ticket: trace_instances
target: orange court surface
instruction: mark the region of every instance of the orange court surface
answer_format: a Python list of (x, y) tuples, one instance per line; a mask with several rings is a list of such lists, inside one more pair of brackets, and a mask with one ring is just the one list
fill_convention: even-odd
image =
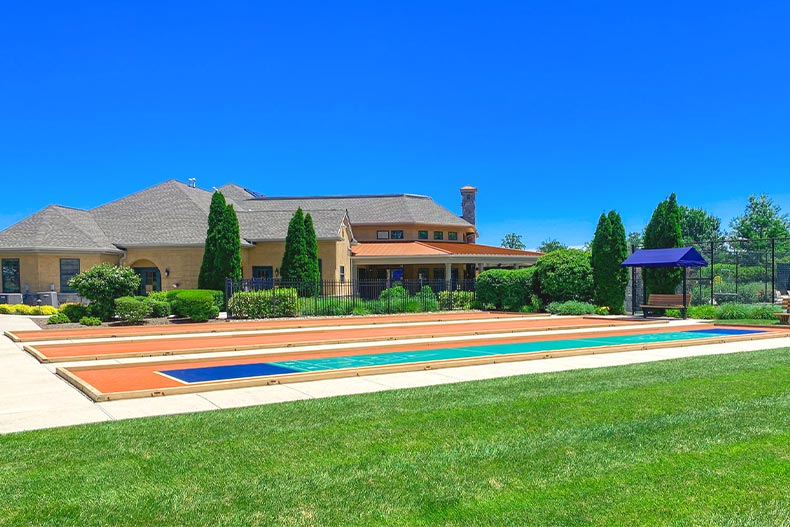
[[(720, 327), (709, 324), (671, 325), (660, 319), (646, 322), (626, 319), (570, 317), (532, 319), (511, 317), (490, 321), (473, 320), (457, 326), (437, 324), (408, 326), (415, 318), (399, 316), (392, 319), (404, 323), (388, 327), (337, 328), (334, 320), (324, 320), (330, 327), (300, 331), (306, 320), (292, 320), (293, 332), (249, 335), (209, 335), (198, 337), (187, 334), (167, 339), (129, 340), (42, 345), (35, 350), (51, 361), (154, 355), (182, 355), (208, 351), (228, 351), (224, 356), (207, 358), (184, 357), (87, 366), (73, 365), (57, 368), (57, 373), (95, 401), (101, 401), (307, 381), (312, 380), (485, 364), (503, 363), (555, 357), (665, 348), (784, 337), (788, 336), (787, 328), (734, 326)], [(274, 328), (283, 329), (286, 321), (277, 321)], [(279, 349), (258, 353), (253, 351), (267, 347)], [(295, 346), (312, 345), (320, 349), (300, 349)], [(430, 322), (430, 316), (419, 316), (419, 322)], [(550, 331), (569, 329), (577, 331), (556, 333)], [(478, 313), (464, 315), (478, 320)], [(365, 319), (355, 319), (356, 325), (362, 325)], [(232, 351), (251, 350), (241, 355)], [(403, 339), (421, 339), (404, 343)]]
[[(273, 327), (240, 325), (239, 330), (256, 327), (255, 333), (239, 335), (209, 334), (198, 336), (188, 333), (180, 333), (178, 337), (135, 339), (127, 337), (96, 342), (46, 342), (42, 344), (24, 345), (24, 349), (42, 362), (57, 362), (132, 357), (164, 356), (177, 354), (239, 351), (286, 347), (425, 338), (432, 338), (473, 335), (512, 333), (633, 325), (641, 325), (649, 323), (641, 320), (572, 317), (560, 318), (511, 317), (491, 320), (478, 319), (476, 314), (472, 320), (454, 319), (452, 323), (423, 316), (416, 317), (402, 316), (390, 320), (388, 325), (382, 327), (383, 321), (373, 326), (364, 325), (364, 319), (356, 319), (353, 327), (348, 324), (335, 324), (350, 320), (329, 321), (325, 319), (322, 326), (304, 327), (304, 320), (293, 320), (290, 331), (286, 321), (278, 321), (278, 325)], [(59, 331), (63, 338), (68, 339), (68, 330)], [(96, 337), (107, 335), (97, 332)]]

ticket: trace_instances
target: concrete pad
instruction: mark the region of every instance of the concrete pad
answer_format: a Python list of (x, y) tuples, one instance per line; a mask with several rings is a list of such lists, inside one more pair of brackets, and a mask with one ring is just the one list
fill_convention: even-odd
[(385, 386), (372, 381), (372, 377), (351, 377), (345, 378), (313, 381), (290, 384), (289, 387), (312, 398), (317, 398), (375, 392), (390, 389)]
[(110, 418), (100, 409), (94, 406), (89, 408), (73, 409), (67, 412), (51, 408), (44, 410), (14, 413), (0, 416), (0, 433), (6, 433), (74, 425), (106, 421)]
[(133, 399), (95, 403), (95, 405), (103, 410), (111, 419), (124, 419), (206, 411), (219, 409), (214, 404), (197, 394), (185, 394), (163, 397), (154, 397), (142, 399)]
[(271, 386), (256, 387), (206, 392), (202, 393), (201, 396), (219, 408), (233, 408), (256, 405), (276, 403), (306, 399), (312, 398), (306, 394), (293, 389), (290, 385), (273, 385)]
[(458, 380), (443, 374), (444, 369), (437, 371), (420, 371), (397, 373), (374, 375), (369, 377), (370, 382), (371, 381), (389, 388), (396, 389), (419, 387), (446, 384), (458, 382)]

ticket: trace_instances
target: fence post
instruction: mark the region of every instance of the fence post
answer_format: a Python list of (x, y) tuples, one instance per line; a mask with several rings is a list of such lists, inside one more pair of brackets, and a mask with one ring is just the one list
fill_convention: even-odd
[(715, 276), (714, 269), (714, 252), (715, 242), (711, 240), (710, 259), (710, 305), (714, 305), (715, 300), (714, 299), (714, 280)]
[(772, 303), (775, 303), (776, 298), (775, 297), (776, 290), (775, 283), (775, 272), (776, 268), (775, 263), (775, 238), (771, 238), (771, 274), (772, 294), (771, 292)]

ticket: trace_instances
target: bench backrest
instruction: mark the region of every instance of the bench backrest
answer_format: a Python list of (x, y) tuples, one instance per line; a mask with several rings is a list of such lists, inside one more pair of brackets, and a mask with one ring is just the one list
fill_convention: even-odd
[[(682, 294), (650, 294), (647, 304), (654, 306), (662, 306), (666, 305), (669, 306), (684, 305)], [(690, 305), (691, 301), (691, 294), (687, 292), (685, 305)]]
[(782, 309), (786, 311), (790, 311), (790, 297), (786, 297), (782, 299)]

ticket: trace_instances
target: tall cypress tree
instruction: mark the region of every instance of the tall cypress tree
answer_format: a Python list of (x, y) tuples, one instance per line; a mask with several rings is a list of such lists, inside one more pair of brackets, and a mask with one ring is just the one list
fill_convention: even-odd
[(628, 248), (625, 229), (620, 215), (616, 211), (612, 210), (608, 214), (608, 218), (611, 224), (610, 253), (611, 255), (610, 260), (613, 265), (612, 273), (613, 279), (612, 297), (609, 305), (611, 314), (623, 314), (625, 310), (624, 300), (629, 278), (628, 275), (628, 270), (620, 265), (628, 256)]
[[(668, 199), (659, 203), (645, 229), (644, 240), (644, 247), (648, 249), (681, 247), (682, 237), (680, 213), (675, 194), (673, 192)], [(643, 270), (644, 279), (648, 295), (655, 293), (674, 294), (677, 287), (682, 282), (682, 270), (678, 268), (648, 268)]]
[(300, 284), (299, 293), (303, 296), (309, 293), (301, 286), (309, 277), (310, 268), (307, 243), (307, 239), (305, 231), (305, 218), (302, 209), (298, 208), (294, 214), (290, 221), (286, 238), (284, 254), (280, 269), (281, 276), (286, 285), (290, 282)]
[(311, 215), (307, 213), (304, 219), (305, 236), (306, 240), (308, 273), (304, 280), (311, 284), (316, 284), (309, 289), (311, 294), (320, 294), (320, 271), (318, 259), (318, 243), (313, 221)]
[(611, 223), (607, 215), (602, 213), (599, 218), (591, 246), (591, 263), (593, 278), (593, 287), (594, 299), (597, 305), (611, 307), (609, 301), (612, 297), (611, 290), (612, 283), (611, 270), (612, 266), (609, 251), (611, 245), (612, 229)]
[(215, 266), (219, 249), (219, 245), (216, 236), (217, 229), (223, 221), (225, 216), (226, 202), (224, 197), (221, 192), (216, 191), (212, 196), (208, 219), (208, 225), (206, 239), (204, 246), (204, 253), (198, 279), (198, 287), (202, 289), (212, 289), (216, 281), (217, 272)]
[(224, 212), (223, 221), (218, 228), (219, 250), (217, 254), (216, 264), (218, 284), (222, 286), (217, 289), (224, 290), (225, 279), (230, 278), (234, 280), (240, 280), (242, 275), (241, 248), (240, 231), (238, 218), (232, 205), (227, 204)]

